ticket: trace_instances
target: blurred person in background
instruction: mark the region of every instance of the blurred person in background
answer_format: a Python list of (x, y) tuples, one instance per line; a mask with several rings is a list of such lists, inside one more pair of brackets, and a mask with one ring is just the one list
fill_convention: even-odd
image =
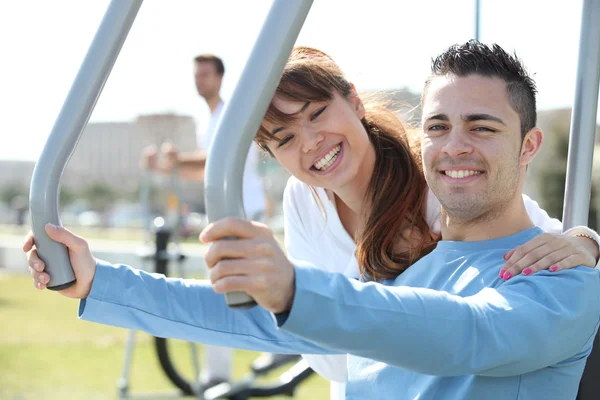
[[(184, 179), (203, 181), (208, 151), (216, 134), (216, 130), (224, 105), (220, 92), (225, 69), (223, 61), (218, 57), (212, 54), (201, 54), (194, 58), (194, 74), (195, 84), (198, 94), (205, 100), (210, 112), (210, 119), (207, 127), (203, 135), (197, 134), (197, 140), (198, 150), (191, 152), (179, 152), (171, 143), (166, 143), (161, 146), (160, 153), (156, 147), (152, 146), (144, 150), (141, 162), (142, 167), (156, 171), (168, 173), (174, 168), (178, 168), (180, 176)], [(266, 216), (267, 206), (267, 198), (262, 180), (258, 173), (258, 168), (260, 160), (260, 151), (256, 145), (252, 144), (247, 155), (243, 178), (243, 200), (246, 216), (250, 220), (263, 222)], [(216, 346), (205, 346), (205, 365), (203, 369), (202, 383), (207, 388), (231, 380), (233, 353), (233, 349)], [(286, 355), (277, 355), (265, 353), (253, 363), (253, 369), (259, 370), (287, 361), (290, 357)]]

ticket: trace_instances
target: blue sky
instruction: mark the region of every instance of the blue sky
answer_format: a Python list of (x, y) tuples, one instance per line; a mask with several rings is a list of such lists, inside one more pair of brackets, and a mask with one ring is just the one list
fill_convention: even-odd
[[(270, 6), (272, 0), (175, 0), (145, 0), (90, 121), (129, 121), (141, 114), (168, 112), (195, 116), (201, 131), (207, 119), (207, 108), (195, 92), (192, 76), (192, 58), (200, 52), (212, 52), (224, 58), (227, 70), (222, 93), (226, 99), (231, 94)], [(37, 159), (105, 10), (109, 0), (22, 0), (0, 3), (0, 31), (2, 55), (0, 66), (0, 129), (6, 144), (0, 147), (0, 159)], [(316, 47), (330, 53), (360, 90), (407, 88), (418, 92), (428, 73), (430, 59), (450, 45), (468, 40), (474, 33), (474, 0), (433, 0), (411, 1), (387, 0), (316, 0), (296, 44)], [(540, 109), (569, 106), (573, 103), (582, 0), (482, 0), (481, 39), (486, 42), (495, 42), (520, 55), (538, 83)]]

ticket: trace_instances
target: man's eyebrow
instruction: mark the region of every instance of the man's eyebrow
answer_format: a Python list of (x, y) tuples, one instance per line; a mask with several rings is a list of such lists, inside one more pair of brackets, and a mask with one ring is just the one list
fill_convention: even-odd
[(497, 117), (488, 114), (482, 113), (478, 114), (474, 114), (464, 115), (460, 117), (466, 122), (471, 122), (480, 121), (484, 120), (497, 122), (505, 126), (507, 126), (506, 125), (503, 120)]
[[(307, 101), (297, 113), (294, 114), (298, 114), (302, 113), (310, 106), (311, 102)], [(285, 129), (285, 127), (277, 127), (279, 128), (275, 128), (271, 133), (271, 135), (275, 135), (281, 131)]]
[(441, 113), (440, 114), (436, 114), (431, 116), (426, 119), (426, 121), (433, 120), (438, 120), (449, 121), (449, 117), (445, 114)]

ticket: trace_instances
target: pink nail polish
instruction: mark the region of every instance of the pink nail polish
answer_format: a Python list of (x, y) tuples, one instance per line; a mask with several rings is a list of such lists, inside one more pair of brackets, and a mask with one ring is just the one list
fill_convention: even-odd
[(499, 277), (502, 279), (505, 272), (505, 269), (501, 269), (499, 273)]
[(507, 281), (512, 277), (511, 273), (507, 271), (506, 271), (504, 275), (504, 280)]
[(531, 274), (532, 272), (531, 268), (525, 268), (527, 269), (523, 270), (523, 273), (527, 276)]
[(506, 261), (508, 259), (507, 255), (509, 254), (507, 253), (505, 253), (503, 257)]
[(558, 266), (554, 265), (555, 266), (550, 267), (550, 271), (553, 272), (557, 271), (558, 270)]

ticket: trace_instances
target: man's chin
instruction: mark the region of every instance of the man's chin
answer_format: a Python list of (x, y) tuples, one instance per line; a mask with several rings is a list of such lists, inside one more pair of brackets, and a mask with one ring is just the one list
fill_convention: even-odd
[(484, 208), (479, 202), (465, 196), (461, 196), (461, 198), (449, 198), (441, 199), (440, 197), (440, 202), (445, 212), (450, 216), (455, 216), (460, 218), (471, 217), (477, 214), (478, 210), (480, 210)]

